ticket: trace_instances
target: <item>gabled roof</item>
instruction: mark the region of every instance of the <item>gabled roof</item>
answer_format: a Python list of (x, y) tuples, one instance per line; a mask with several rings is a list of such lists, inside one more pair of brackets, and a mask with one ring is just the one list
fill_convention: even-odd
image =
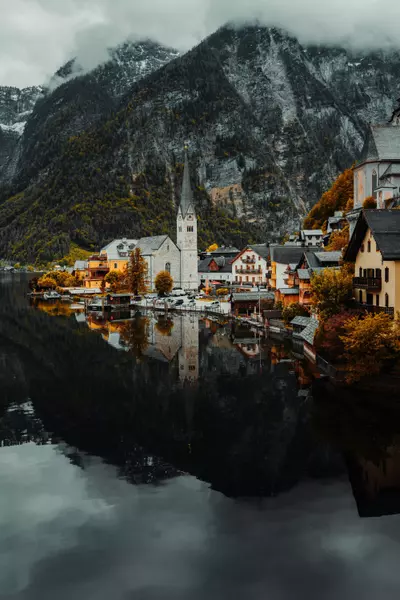
[(211, 261), (215, 260), (215, 259), (211, 257), (207, 257), (199, 262), (198, 265), (198, 272), (201, 273), (209, 272), (209, 266), (211, 262)]
[(74, 265), (73, 270), (86, 270), (88, 266), (88, 265), (87, 261), (77, 260)]
[(360, 164), (366, 161), (395, 160), (400, 160), (400, 128), (386, 125), (375, 125), (370, 127), (360, 158)]
[(256, 245), (250, 245), (249, 247), (257, 254), (266, 260), (268, 259), (269, 253), (269, 247), (265, 244), (258, 244)]
[(311, 320), (311, 317), (301, 316), (296, 316), (291, 322), (292, 325), (297, 325), (307, 327), (309, 324)]
[(315, 255), (320, 263), (332, 263), (339, 262), (343, 253), (340, 251), (332, 251), (330, 252), (316, 252)]
[(179, 207), (179, 211), (181, 211), (183, 217), (185, 217), (190, 208), (195, 211), (190, 179), (190, 174), (188, 156), (186, 148), (185, 150), (185, 154), (184, 169), (182, 186), (180, 203)]
[[(271, 261), (281, 264), (286, 264), (286, 265), (294, 263), (298, 264), (303, 255), (305, 251), (304, 247), (298, 246), (271, 246), (269, 250), (270, 250)], [(315, 251), (318, 248), (314, 248)]]
[(240, 251), (238, 248), (234, 247), (222, 247), (210, 253), (213, 256), (219, 256), (227, 254), (235, 256), (237, 253), (238, 255)]
[(116, 239), (111, 242), (101, 249), (101, 254), (107, 254), (108, 260), (115, 260), (126, 257), (130, 253), (132, 252), (135, 247), (137, 243), (137, 239), (129, 239), (123, 238), (121, 239)]
[(400, 210), (376, 209), (372, 210), (363, 210), (360, 214), (354, 231), (344, 257), (344, 261), (355, 261), (356, 257), (365, 237), (366, 231), (370, 228), (376, 244), (382, 255), (383, 260), (400, 260)]
[(311, 345), (313, 345), (316, 332), (318, 328), (319, 324), (319, 322), (315, 319), (311, 318), (310, 322), (309, 323), (305, 329), (300, 333), (300, 337), (305, 341)]
[(379, 179), (382, 180), (388, 177), (395, 176), (400, 176), (400, 164), (398, 163), (392, 163), (394, 164), (390, 164), (383, 174), (381, 175)]
[[(160, 236), (144, 237), (140, 239), (137, 243), (136, 247), (140, 249), (143, 256), (149, 255), (158, 250), (162, 245), (170, 237), (167, 235), (162, 235)], [(168, 241), (173, 244), (172, 240)]]
[(299, 269), (297, 270), (298, 278), (301, 280), (309, 280), (311, 277), (311, 273), (309, 269)]

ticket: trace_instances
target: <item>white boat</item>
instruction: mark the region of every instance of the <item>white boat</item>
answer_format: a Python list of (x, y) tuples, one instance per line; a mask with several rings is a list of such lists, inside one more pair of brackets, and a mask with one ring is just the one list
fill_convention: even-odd
[(46, 291), (48, 292), (44, 292), (43, 297), (44, 300), (57, 300), (61, 299), (61, 295), (58, 292), (54, 291)]

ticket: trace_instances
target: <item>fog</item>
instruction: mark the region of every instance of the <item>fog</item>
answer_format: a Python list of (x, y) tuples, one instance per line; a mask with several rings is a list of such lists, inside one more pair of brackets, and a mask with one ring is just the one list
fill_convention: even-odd
[(374, 49), (400, 46), (398, 27), (400, 20), (400, 4), (391, 0), (334, 0), (322, 3), (311, 0), (177, 0), (61, 0), (0, 0), (0, 85), (14, 85), (20, 87), (42, 83), (69, 58), (76, 55), (84, 69), (90, 69), (107, 59), (107, 48), (129, 39), (135, 40), (150, 38), (184, 52), (228, 21), (238, 26), (258, 22), (263, 25), (283, 27), (305, 43), (338, 44), (357, 48)]

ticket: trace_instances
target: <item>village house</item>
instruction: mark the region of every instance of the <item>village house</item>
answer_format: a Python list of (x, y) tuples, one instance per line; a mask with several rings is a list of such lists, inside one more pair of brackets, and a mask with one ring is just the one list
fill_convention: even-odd
[(233, 282), (232, 265), (231, 258), (225, 258), (225, 256), (214, 256), (212, 255), (205, 258), (199, 262), (198, 267), (199, 285), (214, 285), (221, 284), (230, 286)]
[[(270, 281), (270, 287), (274, 290), (289, 287), (287, 280), (287, 270), (290, 265), (297, 264), (302, 257), (305, 251), (304, 247), (301, 246), (271, 245), (269, 249), (271, 266)], [(319, 248), (309, 248), (308, 251), (319, 251)]]
[(345, 261), (355, 262), (355, 276), (353, 280), (353, 285), (355, 297), (361, 307), (371, 312), (385, 312), (393, 316), (400, 308), (400, 210), (377, 209), (375, 210), (365, 210), (360, 213), (352, 236), (344, 256)]
[(122, 238), (114, 240), (100, 250), (100, 256), (105, 256), (108, 262), (109, 271), (115, 271), (122, 272), (125, 270), (128, 263), (130, 254), (136, 246), (138, 240)]
[(377, 209), (391, 208), (398, 204), (400, 195), (400, 107), (395, 110), (389, 123), (382, 125), (371, 125), (362, 151), (360, 160), (354, 170), (354, 209), (346, 215), (350, 226), (350, 236), (352, 235), (364, 202), (367, 197), (375, 197), (377, 204)]
[(265, 286), (267, 282), (269, 248), (266, 244), (261, 244), (259, 245), (253, 245), (245, 247), (232, 261), (232, 274), (234, 283), (239, 285), (242, 284), (252, 286)]
[(300, 241), (303, 246), (308, 247), (316, 247), (321, 246), (323, 241), (324, 233), (321, 229), (317, 229), (313, 230), (300, 230)]

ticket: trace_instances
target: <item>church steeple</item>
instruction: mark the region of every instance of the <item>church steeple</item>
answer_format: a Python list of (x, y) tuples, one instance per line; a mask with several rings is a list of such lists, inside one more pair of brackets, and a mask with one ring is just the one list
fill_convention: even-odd
[(180, 284), (182, 288), (194, 290), (198, 288), (197, 261), (197, 221), (192, 190), (191, 187), (187, 144), (185, 144), (185, 151), (184, 168), (181, 197), (177, 215), (177, 246), (180, 251), (181, 269), (181, 279)]
[(184, 147), (185, 152), (184, 167), (183, 179), (182, 186), (180, 203), (179, 207), (178, 212), (180, 211), (184, 219), (189, 211), (195, 213), (193, 197), (191, 186), (190, 177), (190, 173), (188, 155), (188, 147), (186, 143)]

